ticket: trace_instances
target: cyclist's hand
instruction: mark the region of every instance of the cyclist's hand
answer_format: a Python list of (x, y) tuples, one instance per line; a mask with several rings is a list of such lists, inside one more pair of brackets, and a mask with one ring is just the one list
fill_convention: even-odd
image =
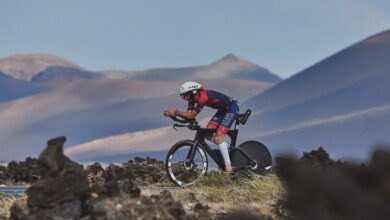
[(167, 109), (164, 111), (164, 116), (169, 117), (175, 116), (176, 115), (176, 111), (178, 110), (171, 108)]

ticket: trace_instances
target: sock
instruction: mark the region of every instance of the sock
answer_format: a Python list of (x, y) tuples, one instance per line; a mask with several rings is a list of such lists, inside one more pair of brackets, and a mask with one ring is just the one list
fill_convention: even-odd
[(231, 163), (228, 151), (228, 143), (224, 141), (223, 143), (222, 141), (222, 143), (218, 145), (220, 149), (222, 155), (225, 163), (225, 166), (231, 166)]

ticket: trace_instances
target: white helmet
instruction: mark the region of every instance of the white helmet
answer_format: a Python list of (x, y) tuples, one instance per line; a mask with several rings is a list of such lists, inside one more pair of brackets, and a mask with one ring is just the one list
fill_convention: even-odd
[(198, 90), (200, 90), (202, 87), (202, 85), (198, 83), (190, 81), (183, 83), (180, 87), (180, 95), (184, 95), (184, 94), (189, 92), (192, 91), (193, 91), (193, 94), (196, 94)]

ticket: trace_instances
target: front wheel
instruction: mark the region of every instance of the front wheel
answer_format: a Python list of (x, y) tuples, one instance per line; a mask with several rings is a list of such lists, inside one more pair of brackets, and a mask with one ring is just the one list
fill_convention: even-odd
[(208, 168), (208, 161), (207, 156), (203, 148), (199, 144), (196, 150), (194, 158), (191, 164), (187, 162), (187, 156), (194, 142), (190, 140), (184, 140), (175, 144), (169, 151), (166, 158), (165, 167), (167, 173), (170, 180), (177, 185), (183, 187), (189, 186), (199, 179), (199, 177), (206, 173)]

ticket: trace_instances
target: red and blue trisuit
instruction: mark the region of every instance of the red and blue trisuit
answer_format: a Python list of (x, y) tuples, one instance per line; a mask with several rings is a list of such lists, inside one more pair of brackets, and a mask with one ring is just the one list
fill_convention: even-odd
[(218, 110), (209, 122), (207, 128), (217, 129), (217, 134), (226, 134), (239, 114), (239, 107), (236, 101), (232, 99), (232, 98), (221, 93), (213, 90), (209, 90), (201, 89), (198, 93), (198, 101), (188, 101), (188, 110), (195, 110), (198, 114), (202, 110), (204, 106), (207, 106)]

